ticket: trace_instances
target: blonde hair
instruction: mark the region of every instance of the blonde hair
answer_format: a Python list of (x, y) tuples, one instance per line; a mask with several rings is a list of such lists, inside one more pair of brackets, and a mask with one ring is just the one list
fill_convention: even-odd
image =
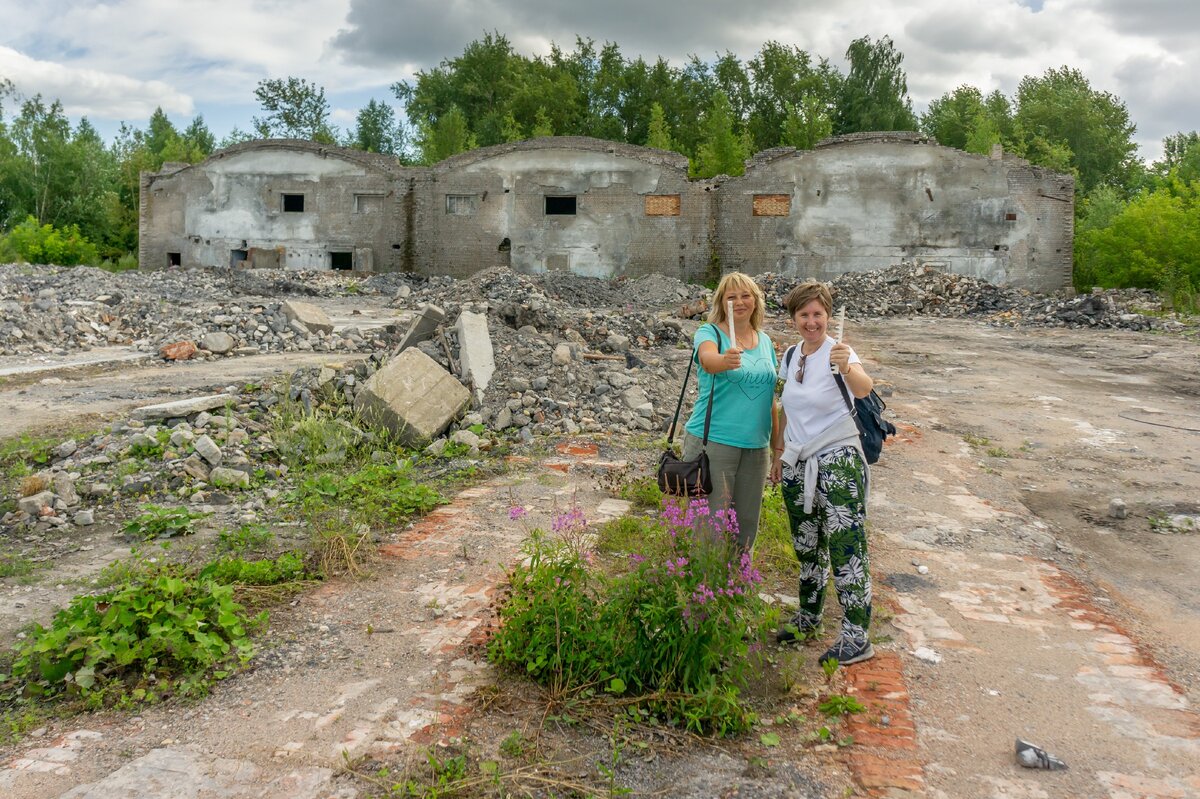
[(789, 318), (794, 318), (796, 312), (814, 300), (818, 300), (828, 315), (832, 315), (832, 308), (833, 304), (831, 292), (827, 284), (810, 279), (803, 282), (796, 286), (787, 294), (784, 303)]
[(755, 298), (755, 308), (750, 318), (751, 328), (757, 331), (761, 329), (765, 313), (764, 305), (765, 301), (762, 291), (752, 278), (742, 272), (731, 272), (724, 275), (719, 282), (713, 296), (713, 304), (708, 321), (721, 326), (727, 321), (725, 296), (732, 289), (749, 289)]

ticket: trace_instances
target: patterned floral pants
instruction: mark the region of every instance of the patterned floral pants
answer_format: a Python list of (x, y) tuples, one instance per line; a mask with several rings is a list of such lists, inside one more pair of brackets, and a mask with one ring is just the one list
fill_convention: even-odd
[(804, 513), (804, 464), (793, 469), (785, 464), (782, 476), (782, 495), (789, 518), (794, 549), (800, 564), (799, 587), (799, 610), (794, 621), (799, 630), (806, 631), (820, 625), (829, 573), (832, 568), (835, 589), (843, 611), (842, 634), (858, 641), (865, 641), (870, 623), (872, 595), (865, 526), (867, 483), (866, 468), (854, 447), (840, 447), (818, 455), (819, 468), (812, 513)]

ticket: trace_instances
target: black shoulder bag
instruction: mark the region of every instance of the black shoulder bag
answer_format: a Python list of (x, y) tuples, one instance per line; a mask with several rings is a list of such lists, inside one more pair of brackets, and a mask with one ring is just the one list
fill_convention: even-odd
[[(666, 449), (660, 459), (657, 474), (657, 480), (660, 490), (666, 495), (686, 497), (701, 497), (709, 495), (713, 489), (709, 459), (706, 451), (714, 399), (711, 390), (705, 420), (702, 449), (694, 460), (682, 460), (675, 456), (671, 445), (689, 380), (693, 362), (698, 360), (698, 347), (689, 359), (688, 367), (673, 420), (669, 429)], [(721, 351), (720, 335), (718, 331), (716, 348)]]

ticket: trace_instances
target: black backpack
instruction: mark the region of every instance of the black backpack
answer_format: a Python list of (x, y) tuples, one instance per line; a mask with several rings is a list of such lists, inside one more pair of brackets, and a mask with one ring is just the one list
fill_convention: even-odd
[[(882, 414), (886, 409), (886, 404), (873, 389), (865, 398), (854, 398), (853, 403), (841, 374), (835, 372), (834, 376), (843, 398), (858, 429), (861, 445), (868, 464), (873, 464), (878, 461), (886, 438), (895, 435), (897, 431), (894, 425), (884, 418)], [(791, 360), (795, 349), (795, 345), (788, 349), (785, 355), (785, 373), (789, 371)]]

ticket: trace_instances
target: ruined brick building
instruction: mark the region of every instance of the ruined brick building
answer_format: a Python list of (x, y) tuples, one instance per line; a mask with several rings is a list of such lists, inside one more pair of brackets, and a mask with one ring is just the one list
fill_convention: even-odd
[(741, 177), (691, 180), (684, 155), (583, 137), (551, 137), (476, 149), (427, 167), (405, 167), (386, 156), (292, 140), (253, 141), (228, 148), (195, 165), (167, 164), (160, 172), (141, 175), (140, 258), (142, 268), (228, 265), (465, 275), (501, 263), (523, 272), (561, 270), (601, 277), (661, 272), (695, 282), (721, 268), (830, 279), (844, 272), (885, 267), (902, 261), (921, 262), (995, 282), (1049, 292), (1071, 285), (1074, 180), (997, 151), (990, 158), (943, 147), (913, 133), (867, 133), (832, 138), (805, 152), (783, 147), (756, 154)]

